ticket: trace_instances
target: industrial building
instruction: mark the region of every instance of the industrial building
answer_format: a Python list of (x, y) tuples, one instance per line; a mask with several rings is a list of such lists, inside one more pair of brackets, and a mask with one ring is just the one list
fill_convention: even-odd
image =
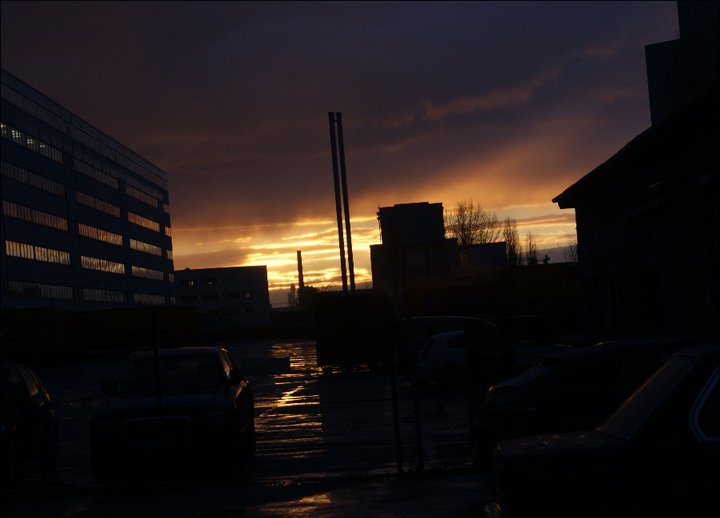
[(7, 71), (1, 70), (1, 141), (2, 189), (0, 266), (1, 308), (58, 307), (72, 309), (131, 307), (139, 305), (166, 305), (174, 303), (173, 261), (167, 178), (166, 173)]
[(264, 326), (270, 324), (270, 306), (266, 266), (248, 266), (244, 267), (233, 267), (177, 270), (176, 274), (177, 290), (180, 305), (197, 307), (203, 317), (203, 326), (216, 328), (216, 330), (232, 328)]

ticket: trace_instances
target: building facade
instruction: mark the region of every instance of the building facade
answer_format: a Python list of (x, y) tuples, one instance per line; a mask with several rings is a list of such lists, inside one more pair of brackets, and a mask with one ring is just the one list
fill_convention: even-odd
[(720, 330), (720, 289), (717, 258), (720, 253), (720, 126), (720, 73), (719, 2), (678, 2), (681, 39), (649, 47), (646, 51), (652, 125), (629, 142), (613, 156), (553, 199), (561, 209), (574, 208), (576, 216), (586, 334), (596, 339), (618, 338), (645, 335), (717, 335)]
[(179, 270), (175, 272), (177, 285), (178, 301), (180, 305), (197, 307), (204, 316), (204, 325), (222, 329), (237, 327), (249, 327), (270, 325), (270, 306), (266, 266), (248, 266), (246, 267), (234, 267)]
[(3, 308), (54, 307), (81, 308), (171, 304), (175, 302), (171, 229), (166, 173), (8, 72), (2, 69), (1, 139), (2, 195), (0, 251), (1, 303)]

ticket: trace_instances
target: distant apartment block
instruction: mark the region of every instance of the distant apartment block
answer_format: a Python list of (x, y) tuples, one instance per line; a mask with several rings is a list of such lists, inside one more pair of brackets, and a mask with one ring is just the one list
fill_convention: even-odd
[(3, 308), (50, 306), (73, 307), (119, 307), (141, 305), (164, 305), (174, 303), (173, 260), (167, 177), (165, 172), (3, 69), (1, 75), (1, 175), (0, 270), (1, 303)]
[(236, 326), (243, 327), (261, 326), (270, 324), (270, 306), (266, 266), (249, 266), (245, 267), (235, 267), (179, 270), (175, 272), (179, 305), (198, 307), (206, 317), (206, 322), (211, 321), (224, 328)]

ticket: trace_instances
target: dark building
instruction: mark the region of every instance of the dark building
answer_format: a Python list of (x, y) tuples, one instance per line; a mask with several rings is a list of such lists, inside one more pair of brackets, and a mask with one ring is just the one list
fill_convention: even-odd
[(234, 267), (179, 270), (175, 272), (179, 302), (182, 306), (193, 306), (199, 308), (205, 326), (213, 327), (218, 330), (236, 327), (248, 327), (270, 325), (270, 306), (266, 266), (247, 266), (245, 267)]
[(0, 261), (2, 309), (44, 306), (72, 308), (105, 307), (126, 307), (138, 305), (162, 305), (174, 303), (173, 257), (166, 173), (6, 71), (2, 69), (1, 116), (2, 207)]
[[(677, 52), (665, 61), (648, 51), (648, 75), (654, 124), (628, 143), (612, 157), (553, 199), (562, 208), (574, 208), (576, 213), (579, 256), (584, 294), (585, 329), (590, 336), (600, 338), (653, 334), (717, 334), (719, 309), (718, 257), (720, 252), (720, 192), (718, 181), (720, 166), (720, 112), (718, 108), (718, 2), (681, 3), (679, 10), (682, 40), (672, 43)], [(663, 62), (671, 72), (669, 76), (654, 73)], [(665, 96), (654, 96), (658, 92), (673, 92)], [(705, 30), (714, 24), (714, 34)]]
[(409, 284), (446, 278), (457, 273), (459, 262), (458, 249), (456, 239), (445, 238), (442, 203), (423, 203), (398, 204), (391, 207), (379, 208), (378, 215), (382, 240), (381, 245), (370, 245), (373, 288), (392, 294), (398, 294)]
[(645, 48), (651, 116), (653, 125), (679, 107), (697, 90), (709, 82), (717, 75), (720, 61), (720, 2), (694, 2), (684, 1), (678, 3), (678, 16), (680, 32), (680, 39), (648, 45)]

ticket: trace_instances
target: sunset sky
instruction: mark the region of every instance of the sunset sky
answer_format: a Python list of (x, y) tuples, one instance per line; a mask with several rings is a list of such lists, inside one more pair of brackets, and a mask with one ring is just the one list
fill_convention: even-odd
[(650, 125), (643, 46), (679, 37), (675, 2), (375, 2), (361, 3), (263, 2), (95, 2), (1, 2), (1, 66), (168, 172), (176, 269), (267, 264), (273, 304), (282, 306), (289, 283), (297, 283), (296, 250), (302, 250), (307, 283), (320, 287), (334, 286), (340, 275), (327, 112), (342, 111), (358, 286), (370, 285), (369, 244), (380, 242), (376, 213), (378, 207), (417, 201), (442, 202), (446, 209), (471, 198), (499, 215), (517, 218), (521, 235), (531, 230), (540, 249), (564, 246), (575, 237), (573, 211), (560, 211), (550, 200)]

